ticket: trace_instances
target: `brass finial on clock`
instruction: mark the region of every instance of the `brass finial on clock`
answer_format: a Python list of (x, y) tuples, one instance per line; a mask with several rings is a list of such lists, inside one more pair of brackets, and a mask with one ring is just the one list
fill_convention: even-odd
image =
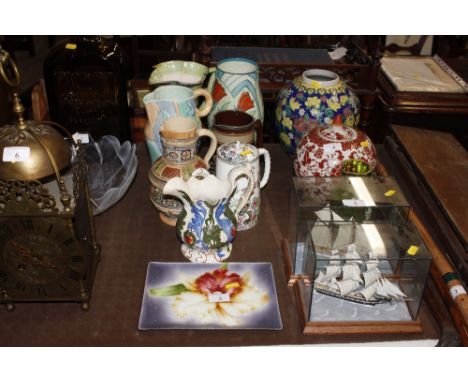
[(13, 111), (16, 116), (16, 124), (0, 126), (0, 152), (2, 164), (0, 168), (0, 179), (35, 180), (54, 175), (59, 179), (59, 172), (69, 166), (71, 158), (71, 148), (62, 135), (55, 128), (62, 130), (67, 133), (63, 127), (53, 122), (38, 122), (25, 120), (24, 115), (25, 108), (21, 103), (17, 89), (20, 83), (20, 76), (17, 66), (8, 53), (0, 48), (0, 78), (12, 89), (13, 101)]

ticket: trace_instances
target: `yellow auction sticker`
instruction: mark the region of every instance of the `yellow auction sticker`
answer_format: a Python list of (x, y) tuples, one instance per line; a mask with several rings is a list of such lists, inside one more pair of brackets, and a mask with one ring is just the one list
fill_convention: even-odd
[(387, 193), (386, 191), (384, 195), (387, 197), (393, 196), (396, 192), (395, 190), (391, 189), (387, 191)]
[(407, 251), (408, 254), (412, 256), (413, 256), (418, 252), (419, 248), (418, 246), (411, 245)]
[(72, 43), (67, 43), (65, 46), (66, 49), (75, 50), (77, 47), (77, 45)]

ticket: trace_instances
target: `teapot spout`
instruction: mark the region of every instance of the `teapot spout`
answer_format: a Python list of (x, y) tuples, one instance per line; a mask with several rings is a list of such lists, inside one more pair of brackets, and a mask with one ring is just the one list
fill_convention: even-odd
[(186, 182), (180, 177), (174, 177), (169, 180), (166, 184), (163, 189), (163, 194), (173, 196), (179, 199), (183, 204), (185, 210), (190, 210), (191, 206), (194, 202), (189, 198)]

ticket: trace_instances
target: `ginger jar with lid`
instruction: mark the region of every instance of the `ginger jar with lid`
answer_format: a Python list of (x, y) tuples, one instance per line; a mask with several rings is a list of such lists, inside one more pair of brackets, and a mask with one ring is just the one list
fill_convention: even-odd
[(297, 150), (297, 157), (294, 162), (294, 170), (296, 175), (300, 177), (310, 177), (317, 176), (322, 177), (346, 175), (367, 175), (374, 169), (377, 163), (375, 146), (365, 133), (358, 129), (344, 126), (341, 120), (341, 116), (337, 116), (334, 120), (332, 126), (322, 125), (308, 132), (302, 139)]

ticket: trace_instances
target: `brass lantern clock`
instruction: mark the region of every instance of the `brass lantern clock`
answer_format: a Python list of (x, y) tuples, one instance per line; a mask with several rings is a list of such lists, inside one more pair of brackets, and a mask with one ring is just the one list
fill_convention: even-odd
[[(26, 121), (23, 117), (24, 108), (15, 89), (19, 84), (19, 75), (17, 67), (8, 54), (0, 48), (0, 76), (13, 90), (13, 110), (17, 118), (17, 123), (0, 127), (0, 302), (10, 311), (14, 310), (16, 303), (31, 302), (78, 302), (84, 310), (88, 309), (96, 269), (100, 254), (100, 248), (95, 239), (95, 232), (87, 180), (87, 164), (81, 142), (75, 143), (66, 130), (56, 123)], [(63, 173), (67, 170), (71, 172), (69, 185), (64, 179)]]

